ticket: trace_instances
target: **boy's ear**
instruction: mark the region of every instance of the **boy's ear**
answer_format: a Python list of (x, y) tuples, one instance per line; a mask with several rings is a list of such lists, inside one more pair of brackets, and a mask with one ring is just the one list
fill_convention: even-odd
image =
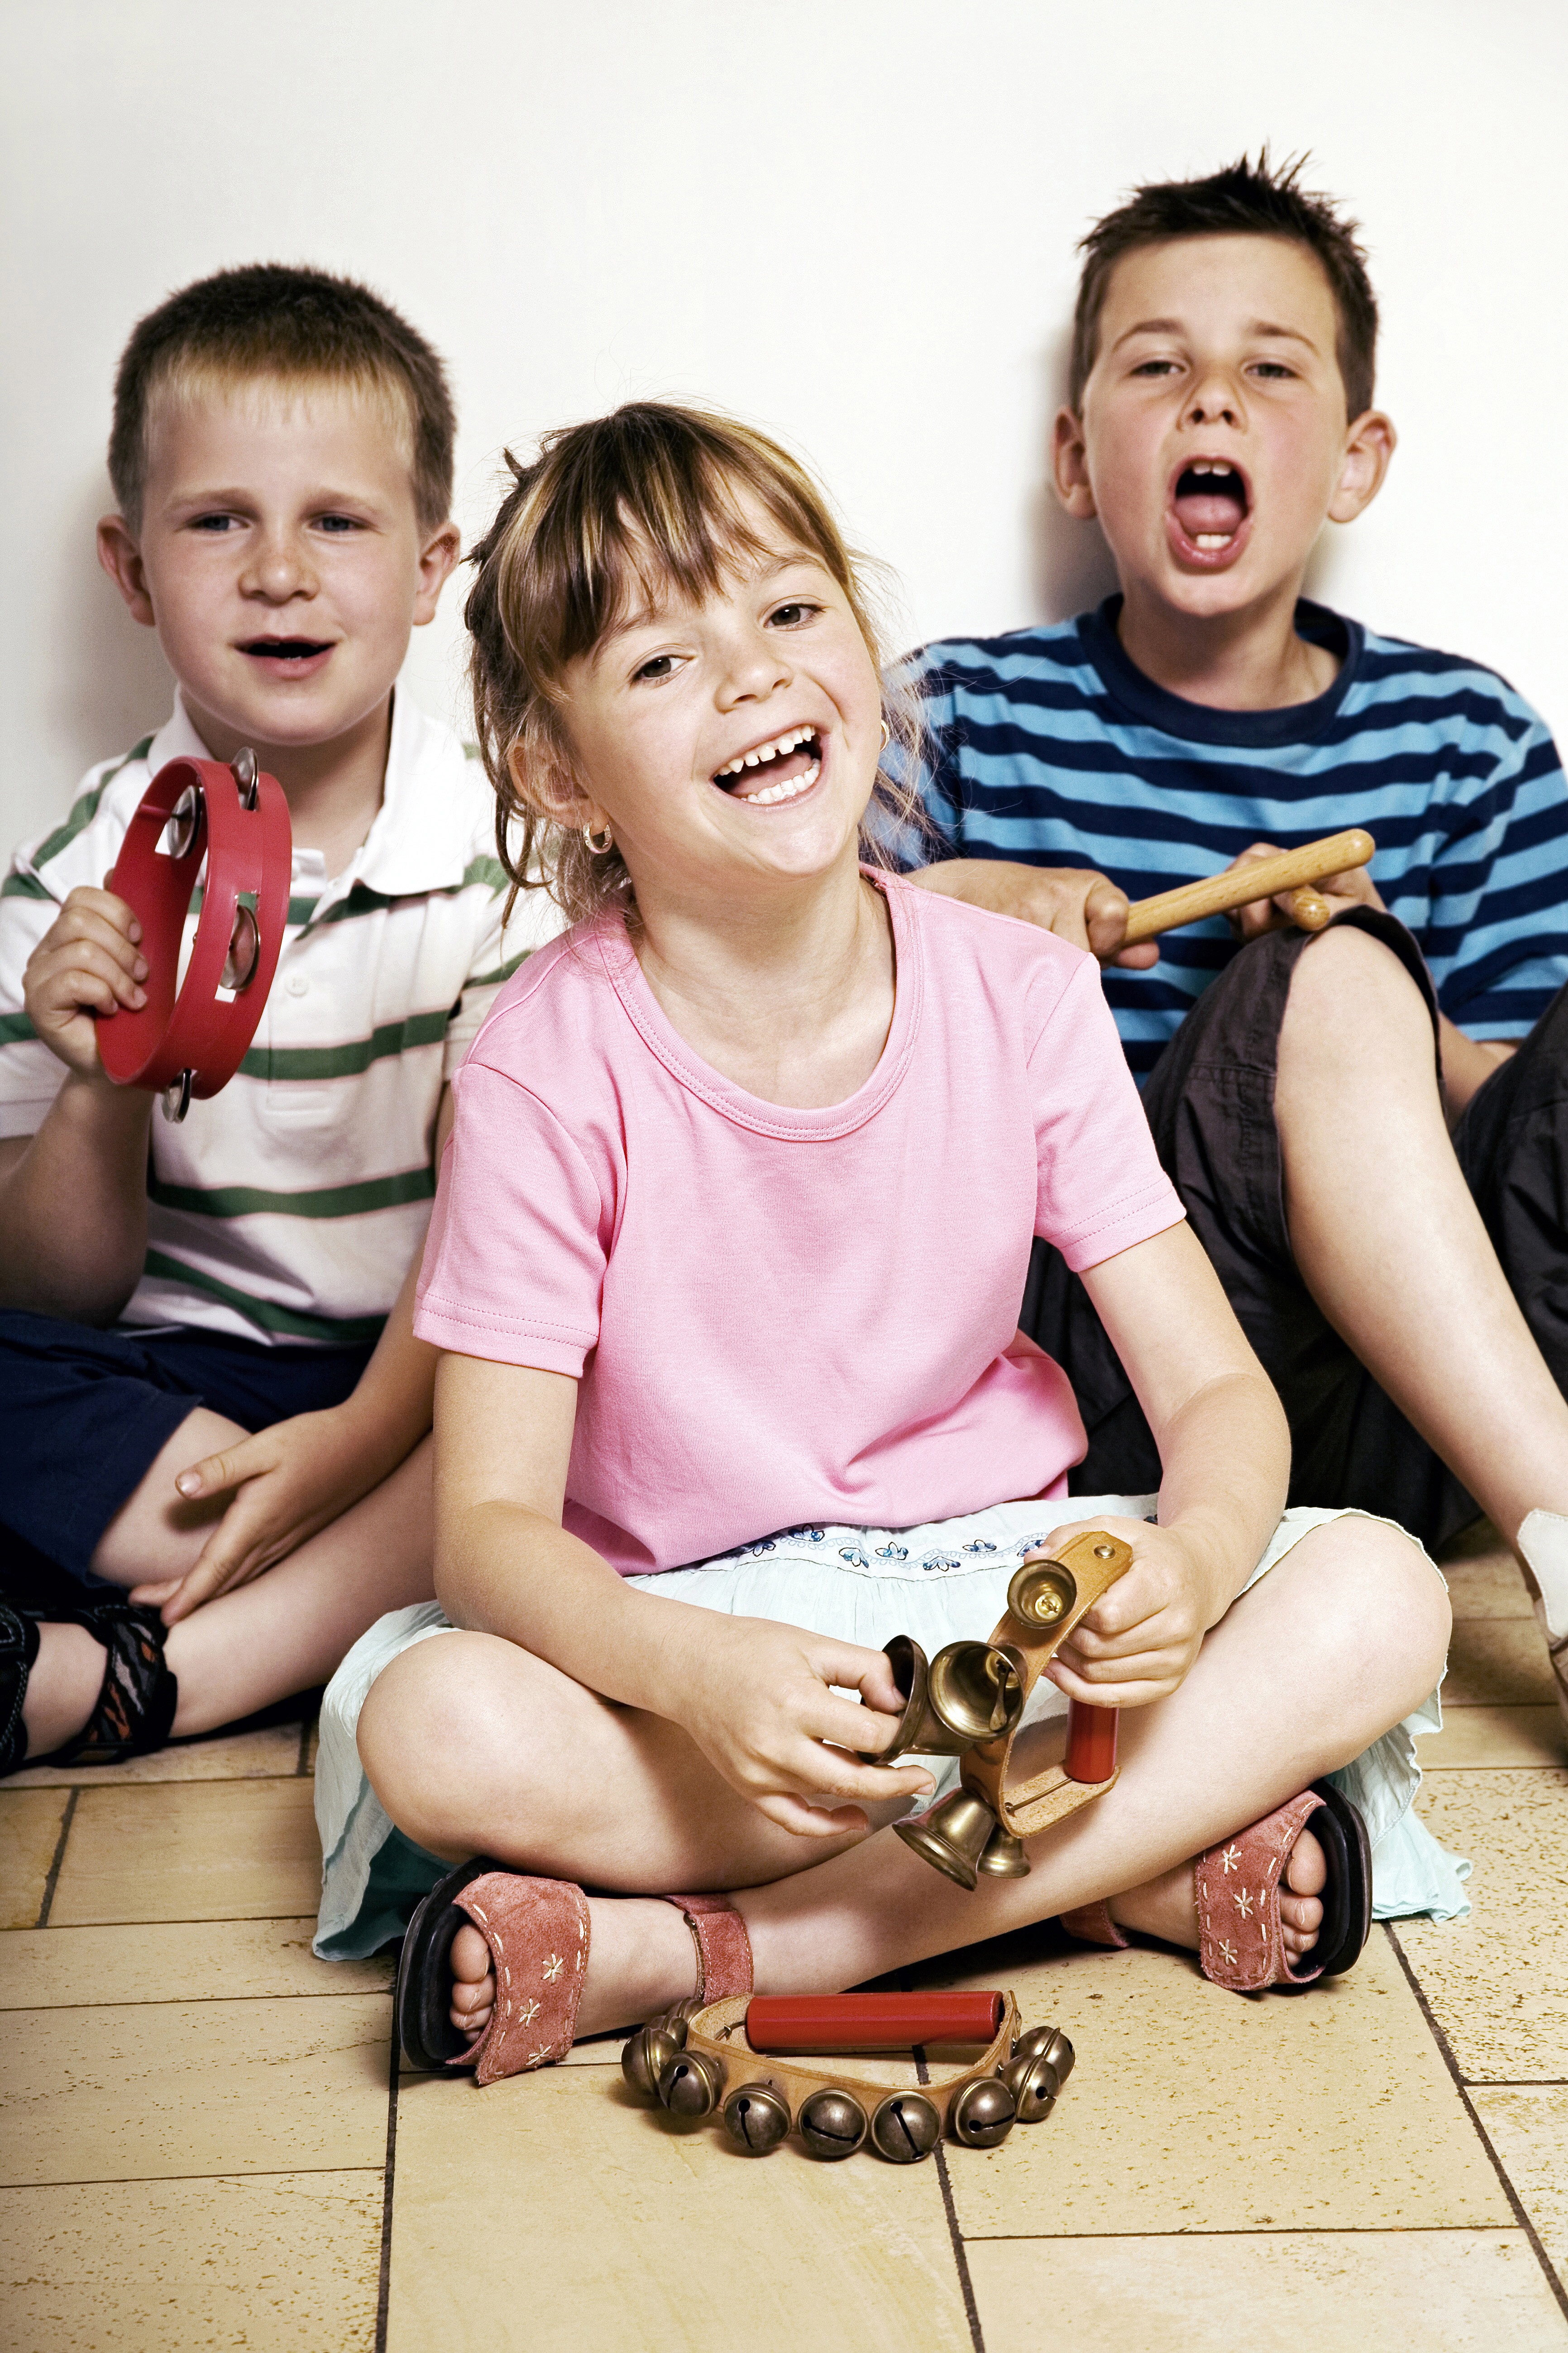
[(1341, 473), (1327, 511), (1329, 519), (1341, 522), (1352, 522), (1366, 509), (1382, 487), (1398, 439), (1392, 420), (1383, 412), (1370, 408), (1350, 426)]
[(458, 524), (449, 519), (422, 546), (419, 557), (419, 584), (413, 617), (413, 627), (427, 625), (434, 618), (444, 586), (459, 559), (461, 544)]
[(124, 518), (117, 513), (102, 517), (97, 527), (97, 551), (100, 565), (115, 583), (134, 619), (144, 627), (157, 626), (139, 548)]
[(1071, 409), (1064, 406), (1056, 416), (1052, 436), (1052, 472), (1058, 496), (1065, 509), (1075, 520), (1094, 520), (1097, 510), (1089, 478), (1082, 419)]

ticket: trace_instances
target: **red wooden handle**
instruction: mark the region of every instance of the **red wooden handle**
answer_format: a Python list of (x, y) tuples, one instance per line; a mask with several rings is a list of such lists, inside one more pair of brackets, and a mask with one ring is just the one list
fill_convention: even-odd
[(1091, 1705), (1074, 1699), (1069, 1702), (1069, 1723), (1065, 1770), (1068, 1779), (1078, 1783), (1095, 1784), (1108, 1780), (1116, 1769), (1118, 1713), (1115, 1709)]
[(774, 2055), (908, 2050), (915, 2044), (989, 2043), (1000, 2030), (1005, 1999), (1000, 1990), (909, 1994), (893, 1992), (809, 1997), (752, 1997), (744, 2021), (748, 2041), (754, 2052)]

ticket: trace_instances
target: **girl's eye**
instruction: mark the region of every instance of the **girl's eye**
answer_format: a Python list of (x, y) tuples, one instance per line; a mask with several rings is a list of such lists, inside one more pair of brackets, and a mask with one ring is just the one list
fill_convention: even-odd
[(667, 678), (674, 674), (675, 658), (668, 654), (661, 654), (651, 658), (637, 669), (634, 675), (636, 679), (655, 681)]
[(796, 627), (821, 610), (820, 607), (805, 600), (793, 600), (773, 609), (769, 617), (770, 624), (787, 628)]

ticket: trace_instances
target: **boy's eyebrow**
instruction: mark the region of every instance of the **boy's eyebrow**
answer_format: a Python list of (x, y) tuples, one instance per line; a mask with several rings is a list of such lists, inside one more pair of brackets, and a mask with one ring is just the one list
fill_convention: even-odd
[[(1259, 336), (1296, 341), (1315, 353), (1318, 347), (1313, 339), (1300, 330), (1265, 320), (1254, 319), (1245, 322), (1244, 332), (1250, 337)], [(1116, 350), (1128, 341), (1141, 334), (1154, 333), (1180, 334), (1185, 332), (1185, 322), (1176, 318), (1163, 317), (1141, 321), (1125, 330), (1110, 348)]]

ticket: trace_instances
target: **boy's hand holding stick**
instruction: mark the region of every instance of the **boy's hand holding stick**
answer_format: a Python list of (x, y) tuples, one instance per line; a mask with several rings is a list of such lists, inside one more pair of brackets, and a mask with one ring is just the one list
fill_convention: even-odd
[(1330, 901), (1336, 897), (1381, 906), (1377, 892), (1362, 872), (1376, 849), (1371, 835), (1354, 828), (1285, 853), (1257, 844), (1223, 872), (1131, 904), (1122, 944), (1133, 947), (1167, 931), (1216, 914), (1243, 911), (1239, 926), (1246, 938), (1288, 923), (1312, 933), (1325, 928), (1335, 911)]

